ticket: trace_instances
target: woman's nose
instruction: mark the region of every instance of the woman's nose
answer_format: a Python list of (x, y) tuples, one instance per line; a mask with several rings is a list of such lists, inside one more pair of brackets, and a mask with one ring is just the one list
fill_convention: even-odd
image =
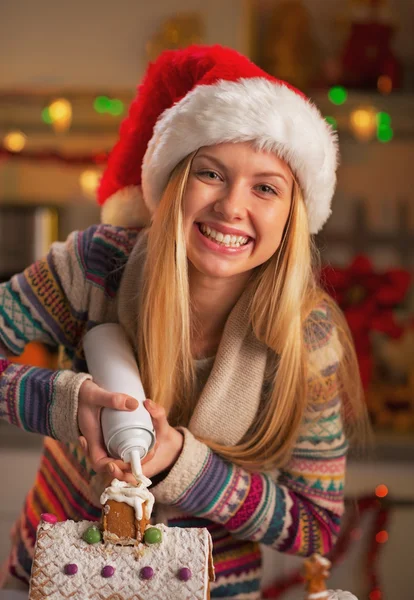
[(216, 201), (214, 205), (214, 211), (219, 214), (220, 214), (227, 220), (231, 221), (231, 220), (245, 217), (247, 213), (247, 198), (245, 193), (241, 190), (239, 186), (231, 186), (226, 189), (220, 197)]

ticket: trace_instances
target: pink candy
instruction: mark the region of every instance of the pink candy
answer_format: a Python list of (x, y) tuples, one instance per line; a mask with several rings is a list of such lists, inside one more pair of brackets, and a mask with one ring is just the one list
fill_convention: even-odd
[(58, 520), (56, 516), (54, 514), (48, 513), (42, 513), (41, 516), (41, 520), (48, 523), (52, 524), (56, 524), (57, 520)]

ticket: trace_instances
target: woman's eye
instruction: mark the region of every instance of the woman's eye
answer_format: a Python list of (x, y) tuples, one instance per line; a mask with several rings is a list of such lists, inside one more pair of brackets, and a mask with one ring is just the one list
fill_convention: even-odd
[(277, 193), (275, 189), (268, 185), (263, 184), (258, 186), (257, 186), (261, 193), (270, 194), (277, 195)]
[(207, 170), (203, 170), (205, 171), (200, 171), (198, 174), (208, 179), (215, 180), (219, 180), (221, 179), (217, 173), (213, 171)]

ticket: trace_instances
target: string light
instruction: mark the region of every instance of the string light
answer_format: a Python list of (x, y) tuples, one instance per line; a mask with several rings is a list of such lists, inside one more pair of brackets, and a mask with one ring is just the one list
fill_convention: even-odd
[(332, 116), (325, 116), (325, 120), (328, 121), (326, 122), (332, 126), (332, 128), (336, 130), (338, 128), (337, 124), (337, 120)]
[(384, 530), (382, 530), (377, 533), (375, 537), (377, 543), (382, 544), (387, 542), (388, 540), (388, 532)]
[(96, 191), (100, 181), (101, 173), (97, 170), (92, 169), (88, 169), (83, 171), (79, 179), (83, 194), (88, 197), (95, 198)]
[(115, 98), (111, 99), (106, 96), (99, 96), (95, 98), (93, 106), (94, 110), (100, 114), (108, 113), (114, 116), (120, 116), (124, 111), (124, 103), (120, 100)]
[(23, 132), (19, 131), (11, 131), (4, 137), (3, 142), (4, 147), (9, 151), (18, 153), (18, 152), (22, 151), (26, 144), (27, 136)]
[(388, 495), (388, 491), (389, 491), (386, 485), (382, 484), (379, 484), (375, 489), (375, 493), (377, 497), (382, 498), (386, 497)]
[(353, 111), (350, 116), (350, 123), (352, 131), (357, 139), (364, 142), (370, 141), (374, 137), (377, 127), (376, 117), (377, 113), (373, 107), (366, 107), (364, 108), (360, 108)]
[(328, 97), (331, 102), (336, 105), (341, 105), (345, 103), (347, 99), (348, 93), (346, 89), (342, 86), (335, 86), (330, 89), (328, 93)]
[(55, 131), (59, 132), (63, 132), (70, 128), (72, 118), (72, 106), (70, 102), (64, 98), (60, 98), (52, 102), (48, 107), (48, 113), (52, 122), (52, 125)]
[(51, 125), (53, 121), (52, 120), (51, 115), (50, 117), (49, 107), (45, 107), (42, 111), (41, 115), (42, 117), (42, 119), (46, 124)]
[(392, 86), (392, 81), (390, 77), (385, 75), (383, 75), (378, 78), (377, 83), (377, 87), (380, 93), (385, 94), (383, 95), (389, 94), (391, 93), (393, 85)]

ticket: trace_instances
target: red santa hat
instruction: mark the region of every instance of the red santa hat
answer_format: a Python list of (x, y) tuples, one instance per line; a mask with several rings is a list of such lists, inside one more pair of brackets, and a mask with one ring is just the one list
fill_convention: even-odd
[(120, 129), (120, 137), (111, 154), (98, 191), (98, 202), (103, 205), (102, 218), (104, 222), (126, 226), (139, 225), (149, 221), (159, 202), (172, 170), (185, 157), (199, 148), (220, 143), (252, 141), (257, 148), (274, 152), (288, 163), (301, 187), (306, 205), (311, 233), (317, 233), (330, 215), (332, 197), (335, 189), (338, 152), (336, 135), (317, 109), (304, 94), (287, 83), (271, 76), (234, 50), (217, 45), (213, 46), (191, 46), (182, 50), (166, 51), (149, 67), (128, 114)]

